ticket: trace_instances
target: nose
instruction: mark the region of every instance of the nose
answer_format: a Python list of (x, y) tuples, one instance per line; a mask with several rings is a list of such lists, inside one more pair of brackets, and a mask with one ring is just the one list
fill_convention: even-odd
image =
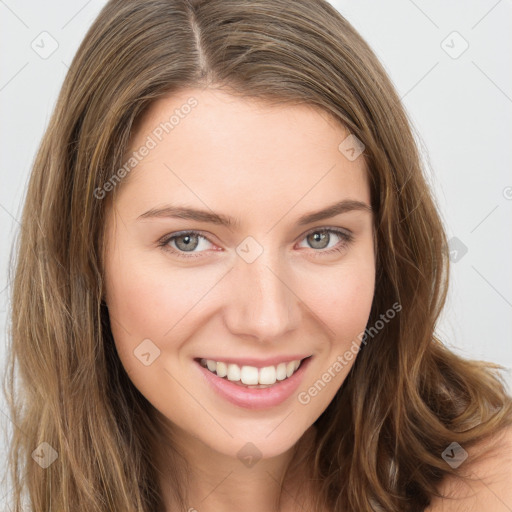
[(225, 312), (225, 319), (228, 329), (235, 335), (242, 337), (251, 337), (261, 342), (270, 342), (280, 339), (290, 331), (296, 329), (299, 323), (301, 311), (300, 300), (294, 293), (291, 274), (280, 261), (265, 249), (262, 254), (252, 263), (246, 262), (243, 258), (237, 257), (229, 280), (226, 284), (228, 288), (228, 300)]

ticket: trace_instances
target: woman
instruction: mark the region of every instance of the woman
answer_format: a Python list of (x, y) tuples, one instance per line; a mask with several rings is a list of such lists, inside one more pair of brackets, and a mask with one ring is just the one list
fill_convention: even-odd
[[(512, 405), (494, 364), (464, 360), (448, 350), (433, 332), (447, 293), (448, 263), (444, 230), (423, 174), (410, 127), (394, 88), (371, 50), (345, 19), (325, 1), (254, 0), (118, 0), (109, 2), (93, 24), (74, 59), (34, 166), (23, 214), (12, 298), (12, 341), (9, 377), (12, 419), (16, 425), (10, 455), (16, 508), (25, 488), (33, 510), (214, 511), (238, 509), (249, 511), (393, 511), (493, 509), (511, 502), (509, 489)], [(19, 366), (20, 388), (14, 384), (15, 364)]]

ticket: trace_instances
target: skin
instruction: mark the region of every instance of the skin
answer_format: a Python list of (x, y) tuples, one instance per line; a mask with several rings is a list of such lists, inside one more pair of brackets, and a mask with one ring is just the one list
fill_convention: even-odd
[(467, 448), (468, 457), (457, 469), (458, 476), (464, 476), (467, 480), (451, 476), (445, 477), (439, 486), (439, 491), (445, 498), (433, 497), (430, 505), (424, 512), (478, 512), (482, 511), (505, 512), (512, 510), (512, 427), (508, 427), (475, 445)]
[[(296, 397), (310, 388), (358, 338), (366, 327), (374, 294), (375, 276), (375, 254), (372, 211), (354, 210), (299, 227), (297, 218), (347, 198), (370, 205), (370, 191), (364, 157), (349, 161), (337, 147), (349, 133), (325, 113), (310, 106), (271, 106), (260, 101), (243, 100), (218, 89), (187, 89), (154, 102), (137, 127), (128, 152), (141, 147), (155, 128), (193, 95), (199, 103), (131, 172), (119, 186), (106, 223), (105, 296), (119, 358), (134, 384), (154, 407), (178, 441), (180, 450), (191, 467), (187, 488), (189, 507), (202, 512), (235, 510), (269, 512), (278, 496), (279, 483), (298, 443), (311, 443), (312, 424), (328, 406), (354, 363), (355, 357), (305, 406)], [(301, 354), (313, 355), (299, 389), (281, 405), (262, 410), (248, 410), (228, 402), (209, 387), (200, 374), (194, 359), (214, 354), (260, 358)], [(232, 228), (194, 220), (171, 218), (136, 219), (149, 209), (177, 203), (235, 217), (240, 224)], [(163, 236), (188, 230), (198, 230), (206, 239), (193, 239), (195, 257), (186, 258), (183, 239), (168, 242), (176, 254), (157, 246)], [(297, 510), (303, 503), (298, 493), (301, 480), (296, 478), (286, 488), (280, 510)], [(250, 264), (238, 255), (236, 249), (249, 235), (264, 249), (261, 255)], [(337, 228), (350, 231), (355, 239), (346, 246), (337, 233), (329, 232), (330, 241), (315, 245), (314, 228)], [(133, 353), (145, 338), (160, 350), (159, 356), (147, 367)], [(263, 457), (249, 469), (236, 454), (248, 441), (255, 445)], [(173, 505), (161, 446), (156, 445), (155, 455), (162, 467), (162, 492), (168, 511)], [(325, 255), (325, 251), (337, 246), (343, 250)], [(308, 471), (300, 466), (299, 474), (306, 477)]]

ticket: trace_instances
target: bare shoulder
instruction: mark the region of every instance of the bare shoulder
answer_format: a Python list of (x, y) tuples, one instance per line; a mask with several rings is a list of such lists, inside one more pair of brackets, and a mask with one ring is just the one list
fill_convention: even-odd
[(512, 427), (508, 427), (479, 445), (467, 450), (468, 457), (457, 469), (461, 474), (471, 477), (467, 481), (451, 476), (442, 481), (439, 490), (445, 499), (435, 497), (425, 512), (479, 512), (483, 511), (502, 512), (512, 512)]

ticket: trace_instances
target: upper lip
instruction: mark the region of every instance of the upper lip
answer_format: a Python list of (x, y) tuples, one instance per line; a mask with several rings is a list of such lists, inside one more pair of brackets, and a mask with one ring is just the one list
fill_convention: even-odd
[(198, 358), (198, 361), (202, 359), (231, 364), (235, 364), (241, 367), (244, 366), (251, 366), (259, 368), (270, 366), (276, 366), (281, 363), (286, 363), (297, 360), (301, 361), (306, 358), (310, 357), (310, 355), (293, 355), (289, 356), (276, 356), (264, 359), (250, 358), (217, 357), (206, 357)]

